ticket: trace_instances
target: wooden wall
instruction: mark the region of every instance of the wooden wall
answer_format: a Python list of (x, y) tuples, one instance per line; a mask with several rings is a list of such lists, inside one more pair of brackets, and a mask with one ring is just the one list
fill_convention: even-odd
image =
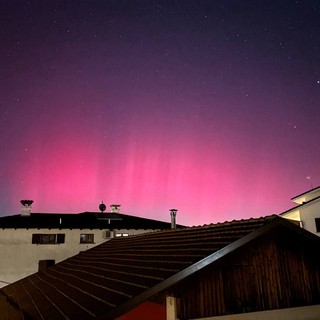
[(173, 288), (174, 295), (178, 298), (178, 319), (186, 319), (268, 310), (318, 304), (320, 303), (320, 248), (310, 242), (287, 229), (279, 229), (270, 234), (257, 239), (222, 259), (196, 273)]

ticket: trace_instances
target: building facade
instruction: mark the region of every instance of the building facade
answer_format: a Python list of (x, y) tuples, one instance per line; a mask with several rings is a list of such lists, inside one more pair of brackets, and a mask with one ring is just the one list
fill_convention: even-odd
[(298, 221), (301, 227), (319, 236), (320, 236), (320, 186), (310, 190), (304, 193), (294, 197), (291, 199), (296, 205), (295, 207), (284, 212), (280, 214), (283, 218)]
[(173, 222), (164, 222), (122, 214), (119, 211), (119, 205), (112, 205), (110, 212), (86, 212), (78, 214), (63, 214), (31, 213), (31, 203), (23, 201), (21, 215), (8, 216), (0, 218), (0, 288), (38, 271), (64, 260), (81, 252), (92, 248), (115, 237), (122, 237), (155, 231), (170, 229)]
[(114, 238), (24, 279), (0, 289), (0, 307), (2, 320), (39, 319), (70, 319), (125, 320), (148, 319), (161, 320), (194, 319), (225, 319), (236, 320), (251, 319), (316, 320), (320, 318), (320, 238), (289, 221), (277, 216), (243, 220), (143, 234), (135, 236)]

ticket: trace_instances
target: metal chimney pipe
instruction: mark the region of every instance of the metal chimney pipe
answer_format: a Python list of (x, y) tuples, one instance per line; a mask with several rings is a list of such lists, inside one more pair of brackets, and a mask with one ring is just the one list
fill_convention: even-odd
[(170, 209), (171, 221), (171, 229), (176, 229), (176, 219), (177, 209)]

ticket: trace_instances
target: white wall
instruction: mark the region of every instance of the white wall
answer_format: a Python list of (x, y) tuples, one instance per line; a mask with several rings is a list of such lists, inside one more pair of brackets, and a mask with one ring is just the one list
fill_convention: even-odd
[(316, 231), (316, 230), (315, 218), (320, 218), (320, 198), (309, 203), (307, 203), (301, 206), (298, 206), (296, 209), (294, 208), (288, 212), (282, 215), (283, 218), (285, 218), (302, 222), (302, 227), (306, 230), (320, 236), (320, 233)]
[(254, 320), (320, 320), (320, 305), (313, 305), (315, 306), (300, 307), (265, 311), (261, 312), (256, 312), (241, 314), (225, 316), (210, 317), (204, 318), (192, 319), (195, 320)]
[(292, 199), (293, 201), (294, 202), (298, 204), (302, 204), (316, 198), (320, 196), (320, 187), (318, 187), (314, 189), (309, 191), (302, 195), (294, 198)]
[(320, 233), (317, 233), (316, 230), (315, 218), (320, 218), (320, 199), (319, 199), (317, 200), (316, 200), (311, 203), (301, 207), (299, 211), (300, 211), (300, 218), (303, 224), (303, 228), (319, 236), (320, 236)]
[[(81, 251), (89, 249), (110, 239), (105, 237), (106, 230), (74, 229), (0, 229), (0, 288), (38, 271), (39, 260), (53, 260), (57, 263), (79, 253)], [(65, 243), (59, 244), (32, 244), (32, 234), (56, 234), (61, 233), (65, 234)], [(80, 243), (80, 234), (85, 233), (94, 234), (94, 243), (90, 244), (86, 243)], [(150, 230), (128, 230), (116, 230), (116, 233), (139, 234), (152, 231)]]

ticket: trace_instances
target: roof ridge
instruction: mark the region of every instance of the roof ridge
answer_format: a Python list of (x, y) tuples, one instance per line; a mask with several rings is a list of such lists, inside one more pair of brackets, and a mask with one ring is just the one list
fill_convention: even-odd
[[(251, 223), (261, 223), (274, 220), (275, 219), (279, 218), (279, 216), (275, 214), (270, 215), (258, 217), (256, 218), (251, 218), (235, 220), (220, 222), (201, 225), (195, 226), (190, 226), (182, 228), (176, 229), (171, 229), (156, 231), (152, 231), (141, 234), (131, 235), (128, 237), (126, 237), (126, 239), (143, 237), (147, 235), (151, 235), (153, 236), (157, 234), (180, 233), (184, 233), (187, 229), (189, 233), (191, 229), (192, 230), (196, 230), (200, 229), (202, 230), (206, 229), (208, 230), (212, 230), (212, 228), (221, 228), (221, 227), (234, 225), (235, 226), (243, 224), (250, 222)], [(118, 240), (122, 239), (119, 236)]]

